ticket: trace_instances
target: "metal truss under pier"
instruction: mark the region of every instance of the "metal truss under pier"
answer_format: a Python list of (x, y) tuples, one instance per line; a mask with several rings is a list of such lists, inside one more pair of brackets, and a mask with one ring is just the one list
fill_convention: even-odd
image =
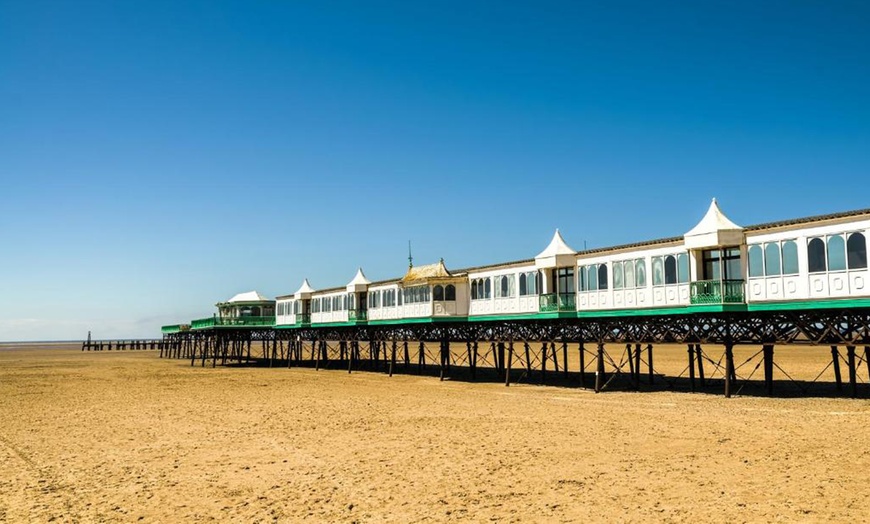
[[(765, 393), (774, 394), (774, 367), (791, 379), (773, 358), (775, 345), (831, 346), (831, 357), (824, 369), (833, 368), (836, 391), (857, 397), (859, 381), (870, 385), (870, 309), (847, 308), (752, 312), (731, 312), (587, 318), (461, 320), (418, 319), (376, 324), (293, 326), (210, 327), (165, 334), (161, 352), (163, 358), (189, 359), (192, 365), (253, 363), (273, 365), (300, 366), (375, 370), (389, 373), (436, 370), (441, 379), (466, 375), (475, 380), (485, 369), (509, 385), (512, 380), (531, 379), (534, 373), (542, 382), (573, 384), (601, 391), (618, 387), (644, 390), (662, 387), (704, 389), (721, 382), (726, 398), (741, 391), (760, 367)], [(659, 374), (654, 365), (654, 346), (661, 344), (685, 344), (687, 348), (687, 367), (678, 377)], [(760, 346), (760, 350), (748, 360), (735, 366), (734, 346)], [(810, 394), (813, 382), (796, 382), (800, 394)], [(577, 351), (576, 370), (568, 371), (569, 352)], [(723, 348), (717, 359), (709, 350), (710, 346)], [(840, 367), (844, 366), (848, 375), (844, 382)]]

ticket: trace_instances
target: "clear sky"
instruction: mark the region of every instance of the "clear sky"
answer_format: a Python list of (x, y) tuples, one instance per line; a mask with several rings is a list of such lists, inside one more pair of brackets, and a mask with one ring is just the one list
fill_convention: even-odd
[(870, 206), (870, 3), (861, 1), (454, 2), (90, 1), (0, 1), (0, 340), (82, 339), (90, 329), (99, 338), (159, 336), (159, 326), (212, 315), (215, 303), (252, 288), (270, 296), (293, 293), (306, 276), (315, 288), (345, 285), (361, 265), (372, 280), (403, 275), (409, 238), (418, 264), (444, 259), (449, 269), (532, 257), (545, 247), (557, 226), (575, 250), (684, 234), (701, 218), (714, 195), (732, 220), (744, 225)]

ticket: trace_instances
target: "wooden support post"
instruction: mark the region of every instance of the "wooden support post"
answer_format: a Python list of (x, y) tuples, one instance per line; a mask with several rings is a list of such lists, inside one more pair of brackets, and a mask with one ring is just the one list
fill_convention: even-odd
[(478, 341), (474, 340), (472, 347), (472, 359), (470, 364), (472, 380), (476, 379), (476, 371), (478, 355)]
[(652, 343), (647, 345), (648, 367), (648, 372), (649, 384), (652, 385), (654, 384), (654, 378), (653, 355), (653, 347)]
[(315, 340), (312, 343), (312, 356), (315, 361), (315, 370), (319, 372), (320, 364), (320, 357), (321, 353), (320, 342), (321, 341)]
[(555, 344), (556, 343), (551, 341), (549, 345), (552, 356), (554, 366), (554, 370), (557, 374), (559, 372), (559, 368), (558, 357), (556, 348)]
[(467, 340), (466, 343), (467, 360), (469, 367), (469, 369), (471, 369), (472, 351), (472, 345), (470, 340)]
[(595, 393), (599, 393), (603, 387), (604, 381), (604, 368), (604, 343), (600, 342), (599, 341), (597, 349), (597, 360), (595, 378)]
[(734, 372), (733, 351), (733, 347), (730, 342), (725, 344), (725, 393), (725, 397), (730, 398), (732, 394), (732, 390), (733, 384), (732, 384)]
[(632, 346), (629, 342), (625, 347), (625, 351), (627, 354), (627, 358), (629, 366), (629, 373), (630, 381), (633, 387), (637, 390), (637, 385), (635, 381), (635, 372), (633, 356), (632, 351)]
[(352, 340), (351, 343), (347, 361), (348, 365), (348, 374), (351, 374), (352, 372), (354, 360), (356, 357), (356, 351), (355, 349), (357, 342), (356, 340)]
[(773, 344), (765, 344), (763, 347), (763, 363), (765, 387), (768, 395), (773, 395), (773, 390), (774, 348)]
[(396, 361), (397, 349), (397, 341), (393, 338), (392, 343), (391, 359), (389, 366), (389, 376), (392, 377)]
[(847, 348), (847, 362), (849, 377), (851, 395), (852, 399), (857, 397), (857, 386), (856, 367), (855, 346), (849, 345)]
[(505, 368), (505, 346), (504, 342), (498, 342), (497, 345), (497, 359), (496, 359), (498, 363), (497, 368), (498, 371), (503, 372)]
[(694, 359), (695, 353), (694, 348), (694, 344), (688, 344), (688, 365), (689, 377), (691, 392), (695, 392), (695, 370)]
[(834, 371), (837, 392), (842, 391), (842, 382), (840, 366), (840, 357), (837, 345), (831, 345), (832, 362)]
[(250, 338), (248, 338), (247, 343), (247, 362), (249, 363), (251, 359), (251, 342)]
[(695, 344), (696, 355), (696, 359), (698, 371), (699, 383), (701, 389), (705, 389), (705, 374), (703, 364), (703, 355), (702, 348), (700, 344)]
[(513, 345), (513, 340), (509, 340), (508, 346), (507, 363), (505, 371), (505, 386), (509, 388), (510, 382), (510, 377), (513, 358), (513, 354), (514, 350)]
[(581, 341), (579, 344), (579, 359), (580, 381), (580, 385), (582, 388), (586, 388), (585, 379), (585, 370), (586, 366), (585, 361), (585, 352), (586, 352), (584, 343)]
[(548, 349), (548, 343), (543, 341), (541, 349), (541, 384), (545, 384), (547, 363), (548, 355), (547, 357)]
[(407, 373), (410, 364), (410, 356), (408, 342), (407, 338), (403, 338), (404, 362), (404, 368)]

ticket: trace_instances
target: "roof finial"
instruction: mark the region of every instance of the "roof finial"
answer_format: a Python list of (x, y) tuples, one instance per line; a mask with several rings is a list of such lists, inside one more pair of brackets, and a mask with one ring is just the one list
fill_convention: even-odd
[(408, 244), (408, 250), (409, 254), (408, 258), (409, 264), (409, 268), (410, 270), (413, 266), (413, 259), (411, 249), (411, 242), (409, 239)]

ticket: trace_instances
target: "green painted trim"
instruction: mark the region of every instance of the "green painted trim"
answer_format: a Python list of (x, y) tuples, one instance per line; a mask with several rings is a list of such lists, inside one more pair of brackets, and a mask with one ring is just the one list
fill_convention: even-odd
[(749, 304), (748, 311), (778, 311), (801, 310), (836, 309), (870, 308), (870, 299), (865, 298), (859, 299), (834, 299), (781, 302), (762, 302)]
[(368, 325), (392, 325), (411, 324), (434, 323), (468, 322), (469, 317), (461, 316), (457, 316), (453, 317), (418, 317), (399, 319), (369, 320)]

